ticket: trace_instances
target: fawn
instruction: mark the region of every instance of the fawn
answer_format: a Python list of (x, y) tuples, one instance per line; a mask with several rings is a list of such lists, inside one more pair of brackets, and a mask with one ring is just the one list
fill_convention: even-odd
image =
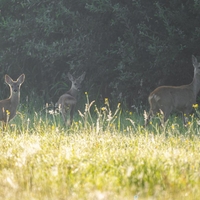
[(3, 123), (3, 128), (5, 128), (8, 122), (12, 119), (13, 119), (16, 114), (17, 107), (19, 103), (20, 99), (20, 87), (24, 81), (25, 79), (25, 75), (23, 74), (15, 81), (13, 81), (12, 78), (9, 77), (11, 76), (5, 75), (5, 82), (9, 85), (10, 89), (10, 97), (6, 99), (0, 101), (0, 121), (4, 122)]
[(196, 99), (197, 95), (200, 90), (200, 64), (197, 60), (195, 56), (192, 55), (192, 61), (194, 68), (194, 75), (193, 80), (190, 84), (186, 85), (178, 86), (161, 86), (157, 88), (152, 92), (150, 94), (148, 98), (150, 106), (150, 110), (144, 125), (147, 125), (150, 119), (150, 117), (158, 112), (162, 112), (164, 116), (163, 123), (167, 120), (170, 114), (173, 110), (176, 110), (182, 113), (183, 121), (184, 124), (186, 124), (185, 114), (187, 116), (192, 110), (192, 105), (196, 103)]
[[(60, 97), (57, 103), (58, 108), (59, 106), (59, 111), (61, 112), (63, 119), (64, 123), (68, 125), (66, 126), (70, 126), (72, 124), (74, 112), (74, 109), (77, 102), (77, 97), (78, 93), (80, 90), (82, 81), (84, 80), (85, 76), (85, 71), (82, 75), (75, 79), (70, 73), (68, 73), (68, 77), (72, 84), (70, 90), (66, 92), (66, 93), (61, 96)], [(71, 116), (70, 117), (68, 116), (67, 118), (67, 114)]]

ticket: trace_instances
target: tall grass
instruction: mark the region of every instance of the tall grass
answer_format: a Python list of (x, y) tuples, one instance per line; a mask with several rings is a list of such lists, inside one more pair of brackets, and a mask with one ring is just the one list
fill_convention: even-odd
[(108, 99), (105, 100), (105, 104), (101, 107), (95, 106), (95, 102), (90, 102), (86, 93), (86, 105), (84, 111), (79, 111), (79, 115), (75, 119), (73, 125), (69, 128), (64, 127), (60, 115), (52, 110), (51, 106), (47, 105), (39, 112), (26, 113), (26, 109), (22, 109), (11, 123), (8, 129), (4, 131), (1, 130), (0, 151), (0, 199), (5, 200), (17, 199), (24, 200), (36, 199), (43, 200), (48, 199), (57, 200), (67, 199), (74, 200), (83, 199), (92, 200), (153, 199), (172, 200), (187, 199), (192, 200), (199, 199), (200, 193), (200, 159), (199, 152), (200, 148), (199, 129), (198, 119), (191, 116), (187, 127), (183, 126), (181, 121), (178, 117), (172, 116), (167, 122), (165, 127), (158, 126), (159, 117), (146, 128), (143, 127), (143, 116), (139, 116), (135, 113), (123, 111), (119, 104), (114, 111), (111, 110)]

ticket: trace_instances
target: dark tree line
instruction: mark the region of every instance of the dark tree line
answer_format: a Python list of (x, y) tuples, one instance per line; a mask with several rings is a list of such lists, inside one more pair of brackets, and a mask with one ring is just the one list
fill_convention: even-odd
[(86, 72), (83, 91), (87, 91), (91, 99), (102, 100), (107, 97), (114, 103), (122, 102), (126, 106), (146, 104), (149, 92), (159, 85), (177, 85), (191, 83), (193, 71), (191, 59), (192, 54), (200, 58), (200, 0), (194, 0), (155, 0), (149, 1), (141, 0), (39, 0), (0, 0), (0, 64), (1, 96), (7, 96), (7, 88), (3, 86), (5, 73), (16, 79), (22, 73), (26, 73), (26, 80), (22, 89), (22, 96), (31, 99), (42, 99), (43, 103), (57, 100), (59, 96), (71, 86), (66, 77), (68, 71), (78, 76), (84, 71)]

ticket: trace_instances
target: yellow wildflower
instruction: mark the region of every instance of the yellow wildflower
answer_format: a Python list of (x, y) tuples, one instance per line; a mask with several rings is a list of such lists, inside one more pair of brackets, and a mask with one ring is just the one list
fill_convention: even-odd
[(10, 115), (10, 111), (8, 110), (6, 110), (7, 115)]
[(106, 110), (106, 107), (102, 107), (101, 110), (104, 111)]
[(198, 104), (193, 104), (193, 108), (196, 108), (194, 109), (198, 108)]
[(161, 113), (159, 112), (158, 112), (155, 114), (159, 117), (161, 117)]
[(105, 98), (105, 104), (106, 104), (110, 103), (108, 102), (108, 98)]

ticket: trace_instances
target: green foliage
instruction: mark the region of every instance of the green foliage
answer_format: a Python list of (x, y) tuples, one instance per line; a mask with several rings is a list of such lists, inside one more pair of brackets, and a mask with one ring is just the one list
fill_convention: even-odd
[[(199, 56), (199, 39), (200, 32), (199, 21), (200, 17), (199, 12), (199, 5), (198, 1), (155, 1), (137, 0), (133, 1), (129, 0), (124, 1), (120, 0), (73, 0), (68, 1), (62, 0), (58, 2), (51, 0), (42, 1), (38, 0), (32, 0), (28, 1), (22, 0), (2, 0), (0, 3), (0, 62), (1, 70), (0, 74), (2, 81), (5, 73), (9, 74), (13, 77), (18, 77), (21, 72), (26, 74), (26, 84), (23, 89), (22, 97), (28, 96), (30, 98), (38, 96), (45, 102), (56, 102), (59, 96), (67, 90), (70, 86), (64, 87), (68, 82), (63, 77), (69, 71), (79, 75), (86, 70), (86, 80), (83, 90), (89, 92), (94, 99), (103, 102), (105, 97), (116, 103), (121, 102), (123, 106), (131, 107), (133, 105), (146, 104), (149, 92), (159, 85), (167, 84), (172, 85), (186, 84), (191, 82), (192, 72), (191, 54)], [(1, 96), (6, 96), (4, 89)]]

